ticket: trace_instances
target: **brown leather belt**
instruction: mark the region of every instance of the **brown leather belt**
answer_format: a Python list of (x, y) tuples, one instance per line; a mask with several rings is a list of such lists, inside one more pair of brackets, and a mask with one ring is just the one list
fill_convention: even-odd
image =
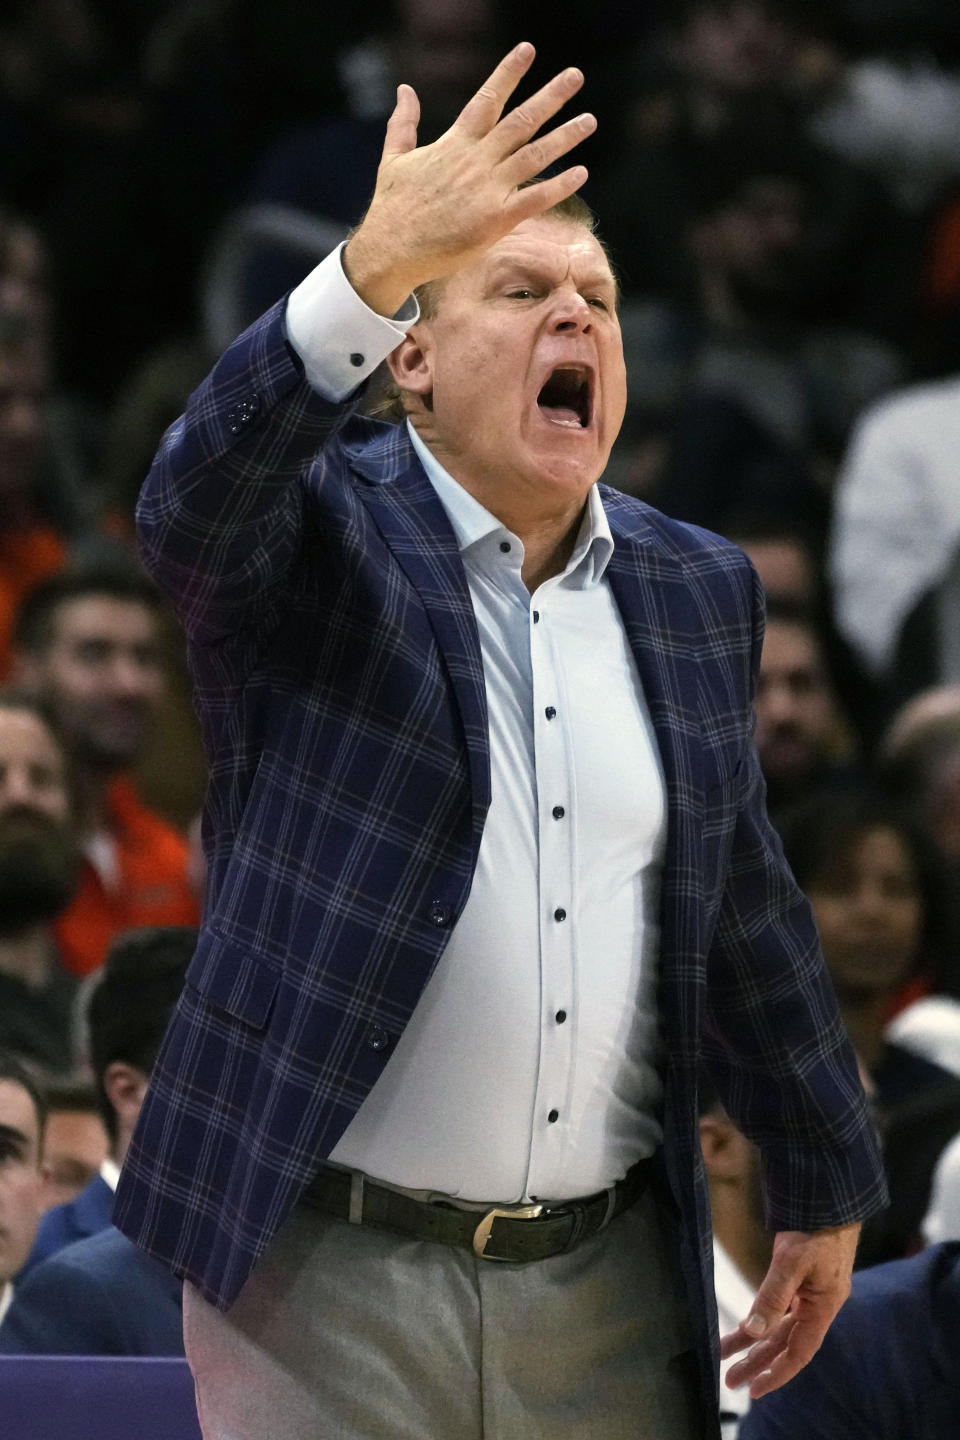
[(487, 1260), (525, 1263), (567, 1252), (598, 1231), (639, 1199), (652, 1179), (653, 1159), (639, 1160), (619, 1183), (595, 1195), (550, 1206), (543, 1204), (460, 1208), (457, 1202), (439, 1197), (424, 1201), (345, 1169), (325, 1165), (300, 1197), (303, 1203), (328, 1215), (418, 1239), (462, 1247)]

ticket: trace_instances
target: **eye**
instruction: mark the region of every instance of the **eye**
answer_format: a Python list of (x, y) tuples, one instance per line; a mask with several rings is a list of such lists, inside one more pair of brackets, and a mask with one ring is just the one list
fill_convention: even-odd
[(610, 308), (607, 301), (602, 296), (589, 296), (585, 297), (589, 305), (605, 312)]
[(508, 292), (508, 298), (526, 300), (535, 298), (534, 292), (530, 289), (525, 287), (518, 287)]

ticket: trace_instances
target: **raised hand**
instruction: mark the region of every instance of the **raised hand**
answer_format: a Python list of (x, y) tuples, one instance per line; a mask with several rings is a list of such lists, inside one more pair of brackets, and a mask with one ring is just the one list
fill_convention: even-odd
[(584, 113), (533, 139), (537, 132), (583, 86), (583, 74), (573, 67), (562, 72), (505, 116), (506, 103), (534, 60), (534, 46), (523, 42), (504, 58), (447, 131), (435, 143), (417, 148), (418, 98), (410, 86), (400, 85), (396, 107), (388, 123), (374, 196), (361, 224), (343, 253), (346, 272), (358, 294), (379, 314), (393, 314), (417, 285), (440, 278), (464, 266), (525, 219), (535, 217), (578, 189), (587, 178), (586, 168), (579, 164), (524, 190), (517, 189), (567, 153), (596, 129), (595, 117)]

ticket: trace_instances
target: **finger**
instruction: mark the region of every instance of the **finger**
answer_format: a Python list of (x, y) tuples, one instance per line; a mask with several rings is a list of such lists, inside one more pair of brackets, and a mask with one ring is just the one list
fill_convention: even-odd
[(741, 1325), (736, 1330), (721, 1338), (720, 1345), (720, 1353), (721, 1359), (727, 1359), (738, 1352), (755, 1344), (755, 1339), (746, 1332)]
[(532, 137), (549, 119), (553, 117), (582, 86), (584, 82), (583, 73), (575, 67), (570, 67), (557, 75), (532, 96), (525, 100), (500, 121), (495, 130), (496, 147), (501, 157), (511, 154)]
[(506, 208), (513, 228), (524, 220), (534, 218), (544, 213), (582, 187), (588, 177), (588, 172), (585, 166), (580, 165), (569, 169), (560, 174), (517, 191)]
[(797, 1322), (796, 1317), (788, 1316), (763, 1340), (755, 1342), (747, 1355), (728, 1369), (725, 1379), (728, 1386), (734, 1388), (750, 1383), (762, 1372), (768, 1369), (789, 1344), (790, 1337)]
[(566, 122), (548, 134), (531, 141), (509, 157), (502, 167), (502, 174), (515, 185), (535, 177), (582, 141), (594, 133), (597, 127), (597, 120), (592, 114), (584, 113)]
[(823, 1332), (817, 1328), (798, 1323), (791, 1333), (787, 1346), (771, 1359), (768, 1365), (762, 1367), (750, 1385), (749, 1393), (754, 1400), (784, 1385), (803, 1369), (818, 1351), (823, 1339)]
[(408, 153), (417, 147), (417, 129), (420, 116), (420, 106), (418, 98), (412, 87), (406, 84), (398, 85), (396, 106), (387, 123), (382, 156), (382, 162), (396, 155)]
[(774, 1261), (756, 1294), (750, 1314), (742, 1324), (742, 1328), (755, 1339), (761, 1339), (770, 1332), (773, 1326), (780, 1322), (792, 1305), (796, 1296), (798, 1283), (802, 1278), (790, 1264), (779, 1265)]
[(475, 138), (481, 138), (489, 133), (498, 122), (508, 99), (532, 64), (535, 54), (534, 47), (528, 42), (520, 42), (498, 65), (489, 77), (463, 109), (452, 127)]

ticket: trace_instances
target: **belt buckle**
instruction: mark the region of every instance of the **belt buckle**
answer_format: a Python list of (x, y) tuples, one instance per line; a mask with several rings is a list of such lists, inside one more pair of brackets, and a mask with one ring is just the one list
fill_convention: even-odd
[(476, 1256), (491, 1261), (506, 1261), (506, 1257), (485, 1254), (486, 1246), (491, 1236), (493, 1222), (497, 1218), (509, 1218), (523, 1220), (535, 1219), (543, 1214), (544, 1204), (532, 1204), (510, 1208), (495, 1207), (486, 1212), (475, 1229), (472, 1242), (473, 1251)]

